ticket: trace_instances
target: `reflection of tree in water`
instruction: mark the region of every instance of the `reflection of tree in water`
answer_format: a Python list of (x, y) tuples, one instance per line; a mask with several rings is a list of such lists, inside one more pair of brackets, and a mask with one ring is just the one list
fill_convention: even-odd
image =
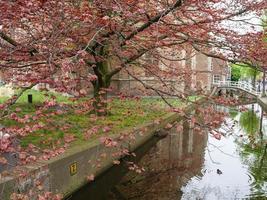
[(243, 112), (240, 117), (239, 123), (241, 127), (245, 132), (246, 133), (252, 135), (258, 132), (259, 130), (260, 120), (259, 118), (253, 110), (248, 110), (250, 111)]
[(249, 167), (250, 174), (253, 176), (252, 183), (252, 194), (256, 195), (260, 195), (265, 194), (264, 196), (267, 195), (267, 144), (259, 144), (255, 146), (254, 147), (249, 144), (244, 144), (246, 145), (241, 146), (241, 157), (242, 159)]
[(153, 200), (154, 199), (179, 199), (182, 194), (179, 189), (192, 177), (198, 174), (201, 175), (200, 171), (204, 160), (204, 152), (207, 141), (207, 135), (203, 134), (194, 133), (192, 129), (190, 129), (188, 123), (183, 124), (184, 132), (176, 133), (174, 129), (166, 138), (158, 142), (156, 146), (151, 149), (149, 153), (144, 156), (139, 164), (144, 167), (146, 171), (140, 175), (133, 172), (128, 173), (116, 187), (116, 191), (123, 195), (127, 199)]
[(242, 113), (239, 121), (241, 127), (244, 131), (249, 142), (243, 142), (239, 143), (240, 147), (241, 157), (244, 163), (246, 163), (249, 167), (250, 175), (253, 176), (252, 183), (252, 194), (258, 196), (256, 195), (260, 195), (267, 196), (267, 141), (263, 140), (261, 129), (262, 118), (260, 119), (252, 109), (246, 112)]
[(229, 116), (233, 119), (235, 119), (238, 114), (238, 111), (235, 109), (229, 109)]

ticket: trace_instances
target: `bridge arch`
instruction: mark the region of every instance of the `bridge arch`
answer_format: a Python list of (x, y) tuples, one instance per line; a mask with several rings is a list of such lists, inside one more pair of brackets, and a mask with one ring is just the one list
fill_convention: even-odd
[(214, 93), (219, 89), (237, 89), (247, 93), (256, 97), (259, 97), (261, 93), (260, 91), (256, 91), (258, 90), (251, 84), (245, 81), (238, 81), (240, 82), (232, 81), (218, 81), (213, 83), (214, 87), (215, 86), (216, 91), (214, 91)]

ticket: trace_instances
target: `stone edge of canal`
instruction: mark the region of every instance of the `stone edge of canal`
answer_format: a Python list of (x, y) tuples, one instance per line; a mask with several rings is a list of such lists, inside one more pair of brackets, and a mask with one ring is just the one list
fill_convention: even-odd
[(261, 106), (264, 111), (267, 112), (267, 97), (258, 97), (257, 99), (257, 103)]
[[(0, 192), (1, 200), (9, 200), (12, 193), (24, 193), (30, 190), (30, 189), (37, 190), (34, 185), (37, 180), (41, 181), (43, 184), (43, 190), (63, 194), (65, 198), (89, 182), (84, 178), (93, 173), (95, 177), (96, 177), (103, 173), (113, 165), (113, 161), (120, 158), (112, 156), (117, 150), (113, 148), (108, 148), (101, 144), (99, 140), (94, 143), (79, 145), (71, 148), (61, 155), (48, 161), (39, 162), (31, 165), (22, 166), (28, 173), (27, 177), (22, 178), (17, 175), (6, 177), (0, 179)], [(131, 152), (141, 146), (150, 139), (155, 136), (156, 132), (163, 129), (168, 123), (172, 123), (176, 121), (180, 121), (182, 119), (175, 113), (170, 113), (163, 117), (160, 124), (156, 124), (152, 122), (145, 124), (134, 129), (134, 134), (135, 140), (131, 141), (120, 141), (118, 145), (126, 148)], [(189, 112), (193, 110), (194, 106), (188, 105), (185, 112)], [(100, 161), (97, 159), (104, 154), (108, 155)], [(203, 103), (204, 98), (198, 101), (198, 104)], [(113, 136), (114, 139), (119, 136), (119, 134)], [(142, 134), (139, 133), (142, 129)]]

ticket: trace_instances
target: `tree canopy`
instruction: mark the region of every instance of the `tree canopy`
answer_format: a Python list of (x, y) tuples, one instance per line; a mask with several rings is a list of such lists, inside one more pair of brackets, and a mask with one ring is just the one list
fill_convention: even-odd
[(246, 78), (251, 79), (253, 80), (254, 78), (259, 79), (261, 79), (262, 74), (261, 69), (251, 66), (247, 64), (240, 63), (238, 64), (232, 64), (231, 67), (231, 76), (233, 81), (237, 81), (241, 78), (246, 79)]
[[(182, 70), (161, 70), (160, 66), (165, 65), (170, 69), (165, 60), (178, 61), (185, 60), (192, 55), (192, 51), (199, 51), (207, 55), (234, 61), (241, 60), (263, 64), (266, 58), (266, 46), (260, 41), (264, 33), (255, 30), (258, 26), (244, 19), (247, 15), (259, 16), (266, 7), (266, 1), (244, 0), (201, 1), (190, 0), (186, 1), (178, 0), (164, 1), (122, 0), (118, 1), (102, 0), (87, 1), (83, 0), (75, 1), (33, 0), (29, 1), (20, 0), (18, 1), (1, 1), (0, 22), (1, 26), (0, 37), (5, 41), (1, 43), (0, 55), (1, 63), (1, 69), (6, 69), (9, 73), (9, 81), (26, 86), (43, 82), (49, 83), (59, 90), (67, 92), (76, 89), (78, 95), (84, 92), (79, 88), (75, 88), (77, 82), (82, 80), (92, 84), (96, 95), (101, 88), (108, 88), (112, 77), (122, 70), (126, 70), (133, 64), (138, 64), (158, 78), (167, 77), (171, 72), (173, 76), (184, 76)], [(158, 65), (147, 63), (142, 56), (149, 53), (150, 57), (158, 61)], [(239, 24), (252, 31), (244, 32), (234, 26)], [(80, 73), (81, 68), (85, 68), (88, 74)], [(182, 50), (188, 52), (185, 57), (180, 54)], [(61, 74), (61, 78), (55, 79), (54, 74)], [(73, 79), (69, 74), (74, 74)]]
[[(198, 53), (235, 63), (242, 63), (254, 66), (267, 67), (267, 51), (262, 24), (255, 22), (251, 22), (250, 18), (260, 18), (267, 6), (267, 0), (113, 0), (66, 0), (62, 1), (52, 0), (5, 0), (0, 2), (0, 71), (4, 72), (6, 82), (11, 83), (22, 90), (6, 102), (0, 104), (0, 119), (10, 125), (10, 118), (14, 126), (0, 128), (11, 135), (0, 140), (4, 145), (0, 147), (1, 152), (18, 152), (21, 163), (30, 163), (38, 159), (45, 160), (62, 153), (75, 138), (72, 134), (61, 136), (68, 131), (76, 132), (78, 127), (82, 127), (84, 137), (89, 138), (99, 132), (106, 133), (110, 131), (110, 126), (120, 126), (121, 118), (126, 118), (131, 115), (131, 111), (127, 110), (121, 111), (122, 115), (114, 123), (99, 116), (91, 109), (108, 114), (102, 108), (107, 105), (106, 92), (110, 90), (111, 80), (120, 73), (127, 73), (146, 88), (155, 91), (158, 96), (174, 95), (172, 86), (166, 84), (166, 80), (171, 78), (182, 79), (182, 83), (188, 81), (193, 76), (191, 68), (194, 56)], [(9, 109), (21, 96), (24, 91), (40, 83), (47, 84), (55, 91), (70, 94), (77, 98), (86, 96), (86, 88), (93, 87), (94, 100), (72, 99), (76, 104), (56, 103), (56, 96), (48, 94), (47, 100), (33, 107), (24, 106), (28, 113), (18, 107)], [(197, 113), (202, 116), (204, 125), (200, 124), (195, 116), (186, 116), (184, 111), (179, 108), (168, 109), (179, 114), (199, 127), (217, 128), (225, 115), (215, 112), (212, 106), (205, 107), (197, 109)], [(47, 140), (52, 143), (50, 149), (42, 149), (31, 144), (27, 148), (13, 147), (14, 140), (27, 137), (41, 130), (41, 135), (45, 137), (55, 130), (64, 142), (63, 146), (60, 139), (54, 143), (50, 136)], [(154, 84), (148, 85), (132, 68), (142, 69), (163, 85), (164, 89)], [(116, 147), (118, 143), (109, 137), (103, 137), (100, 142), (107, 147)], [(143, 116), (142, 120), (148, 116), (135, 104), (131, 108)], [(90, 128), (82, 126), (98, 120), (107, 124), (96, 124)], [(121, 135), (119, 139), (126, 139), (133, 140), (133, 136), (127, 133)], [(119, 155), (129, 155), (129, 149), (119, 149)], [(174, 96), (186, 99), (183, 92), (177, 92)], [(39, 199), (60, 199), (48, 196), (44, 198)], [(8, 163), (1, 156), (0, 163)], [(160, 123), (160, 119), (155, 119), (154, 124)], [(37, 159), (36, 152), (43, 153)], [(145, 105), (150, 111), (155, 108)], [(213, 134), (220, 140), (220, 134)], [(165, 128), (171, 128), (172, 124), (168, 124)], [(83, 123), (76, 123), (79, 118)], [(88, 176), (91, 181), (95, 176)]]

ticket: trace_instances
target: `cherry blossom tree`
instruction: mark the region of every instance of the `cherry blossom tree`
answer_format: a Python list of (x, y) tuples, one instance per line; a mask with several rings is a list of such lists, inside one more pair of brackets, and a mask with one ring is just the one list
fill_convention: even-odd
[[(266, 0), (137, 0), (67, 0), (63, 1), (49, 0), (9, 0), (0, 2), (0, 71), (4, 72), (6, 81), (22, 88), (21, 92), (12, 98), (5, 104), (0, 104), (1, 111), (6, 109), (15, 102), (24, 91), (38, 84), (47, 84), (56, 91), (69, 93), (78, 98), (86, 95), (88, 88), (93, 88), (94, 100), (94, 108), (100, 111), (106, 101), (106, 95), (110, 88), (112, 79), (120, 73), (128, 73), (146, 88), (152, 90), (159, 96), (172, 95), (184, 99), (185, 92), (173, 91), (170, 84), (166, 80), (173, 77), (182, 83), (190, 80), (191, 71), (188, 63), (197, 51), (209, 56), (234, 62), (250, 63), (250, 65), (266, 67), (266, 45), (263, 41), (264, 33), (258, 29), (258, 25), (250, 22), (245, 16), (261, 16), (267, 5)], [(46, 101), (32, 116), (27, 115), (23, 116), (18, 115), (19, 111), (8, 113), (1, 113), (26, 126), (6, 130), (16, 133), (14, 137), (23, 137), (30, 133), (44, 128), (43, 120), (51, 121), (50, 117), (64, 113), (64, 109), (50, 113), (46, 112), (55, 105), (54, 100)], [(223, 116), (218, 114), (211, 118), (212, 108), (198, 108), (198, 112), (205, 116), (209, 115), (203, 123), (213, 128), (218, 126)], [(31, 152), (39, 151), (38, 147), (31, 145), (25, 149), (20, 149), (20, 160), (24, 164), (38, 160)], [(149, 85), (140, 78), (136, 69), (141, 69), (160, 82), (164, 87)], [(44, 150), (41, 159), (46, 160), (64, 152), (65, 147), (48, 149)], [(13, 152), (12, 142), (8, 136), (2, 140), (1, 152)], [(101, 142), (108, 147), (116, 147), (118, 143), (110, 137), (101, 138)], [(88, 102), (82, 102), (80, 107), (74, 107), (76, 113), (82, 113), (91, 108)], [(195, 117), (188, 118), (181, 109), (172, 109), (176, 112), (202, 127)], [(86, 131), (86, 138), (98, 132), (99, 127), (94, 127)], [(39, 197), (45, 199), (60, 198), (49, 193)], [(237, 24), (241, 24), (249, 32), (241, 33), (239, 28), (233, 27)], [(75, 139), (71, 136), (66, 136), (64, 139), (67, 144)], [(122, 149), (122, 155), (130, 155), (127, 149)], [(219, 138), (221, 137), (217, 132), (213, 132), (214, 137)], [(103, 127), (103, 132), (108, 132), (110, 127)], [(93, 180), (95, 175), (89, 175), (87, 180)], [(67, 124), (60, 129), (65, 130), (69, 128)], [(7, 161), (0, 157), (0, 164)], [(90, 120), (96, 120), (97, 116), (93, 115)], [(37, 121), (29, 126), (29, 121)], [(21, 197), (14, 195), (14, 199)], [(171, 124), (166, 128), (172, 128)], [(155, 123), (159, 123), (158, 119)]]
[[(165, 77), (176, 76), (185, 77), (186, 69), (182, 69), (178, 61), (187, 60), (191, 57), (194, 51), (199, 51), (207, 55), (232, 61), (243, 60), (248, 62), (252, 59), (257, 62), (265, 56), (266, 47), (258, 41), (264, 34), (255, 31), (244, 34), (240, 34), (225, 24), (232, 26), (236, 23), (243, 23), (245, 28), (256, 29), (256, 25), (243, 18), (251, 13), (255, 16), (262, 15), (262, 11), (266, 6), (266, 1), (246, 0), (218, 1), (214, 0), (206, 1), (199, 0), (141, 1), (122, 0), (118, 1), (71, 1), (34, 0), (30, 1), (18, 0), (20, 1), (1, 1), (1, 30), (0, 35), (2, 39), (0, 53), (1, 69), (6, 70), (7, 80), (15, 83), (24, 87), (30, 87), (39, 83), (48, 83), (59, 91), (66, 92), (72, 91), (77, 96), (85, 94), (85, 87), (93, 86), (95, 99), (99, 99), (99, 90), (109, 88), (112, 78), (123, 70), (130, 74), (130, 67), (139, 66), (164, 83)], [(147, 88), (155, 90), (160, 95), (171, 92), (165, 91), (145, 85)], [(145, 55), (154, 60), (156, 62), (148, 62)], [(167, 61), (176, 61), (174, 66)], [(182, 55), (183, 50), (188, 53)], [(137, 75), (136, 80), (141, 81)]]

